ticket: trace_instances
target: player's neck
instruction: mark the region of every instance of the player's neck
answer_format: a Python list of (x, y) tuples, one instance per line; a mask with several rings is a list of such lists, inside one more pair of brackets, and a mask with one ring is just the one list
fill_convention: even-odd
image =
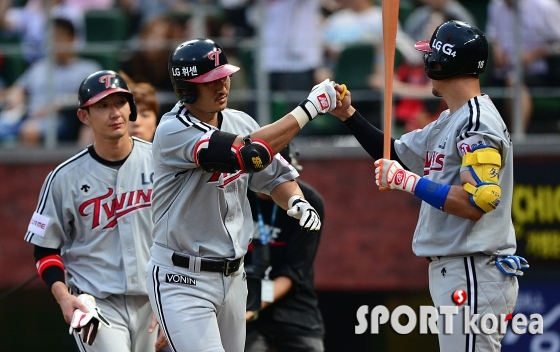
[(442, 87), (440, 91), (450, 110), (450, 113), (454, 113), (475, 96), (481, 96), (480, 84), (478, 78), (465, 76), (461, 77), (457, 77), (453, 79), (447, 80), (445, 87)]
[(133, 141), (131, 137), (127, 135), (115, 140), (104, 140), (100, 142), (96, 141), (93, 145), (96, 153), (102, 158), (109, 161), (118, 161), (122, 160), (128, 156), (131, 152), (133, 147)]
[(213, 126), (218, 127), (219, 123), (218, 112), (206, 111), (200, 109), (199, 110), (197, 106), (192, 104), (188, 104), (187, 106), (189, 113), (202, 122), (206, 123)]

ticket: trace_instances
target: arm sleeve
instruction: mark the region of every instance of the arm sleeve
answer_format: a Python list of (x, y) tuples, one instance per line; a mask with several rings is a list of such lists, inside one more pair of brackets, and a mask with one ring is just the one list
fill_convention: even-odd
[[(35, 245), (34, 248), (34, 255), (39, 275), (47, 285), (50, 288), (55, 282), (59, 281), (65, 283), (65, 278), (64, 269), (61, 264), (60, 255), (60, 249), (54, 249), (42, 247)], [(56, 258), (53, 260), (49, 262), (49, 258)]]
[[(345, 121), (345, 123), (351, 131), (365, 151), (375, 160), (382, 158), (383, 156), (384, 133), (379, 129), (370, 123), (357, 111), (352, 116)], [(395, 151), (394, 144), (394, 140), (392, 137), (391, 142), (391, 146), (390, 159), (395, 160), (402, 164)]]

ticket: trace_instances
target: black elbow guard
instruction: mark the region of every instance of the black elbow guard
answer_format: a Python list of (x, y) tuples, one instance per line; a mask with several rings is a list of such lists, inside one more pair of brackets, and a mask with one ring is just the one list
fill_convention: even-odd
[(209, 138), (205, 135), (197, 145), (194, 152), (195, 158), (195, 163), (203, 169), (208, 172), (233, 173), (241, 169), (240, 168), (235, 152), (235, 149), (231, 146), (238, 135), (219, 131), (213, 131)]
[(195, 163), (203, 169), (208, 172), (234, 173), (240, 170), (249, 173), (253, 173), (261, 171), (272, 162), (272, 152), (267, 143), (261, 140), (252, 141), (248, 136), (244, 138), (244, 144), (238, 147), (233, 146), (233, 142), (237, 138), (236, 134), (214, 130), (208, 138), (206, 134), (197, 145), (194, 152), (195, 158)]
[(265, 141), (256, 139), (257, 140), (253, 140), (247, 135), (243, 140), (243, 146), (235, 147), (238, 160), (242, 171), (248, 173), (255, 173), (264, 170), (272, 161), (273, 156), (271, 148)]

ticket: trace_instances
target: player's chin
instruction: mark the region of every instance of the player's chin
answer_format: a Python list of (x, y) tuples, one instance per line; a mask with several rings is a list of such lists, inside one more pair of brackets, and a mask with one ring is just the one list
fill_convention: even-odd
[(221, 110), (225, 109), (227, 106), (228, 100), (228, 96), (226, 95), (227, 96), (223, 96), (217, 99), (216, 99), (215, 103), (220, 109)]

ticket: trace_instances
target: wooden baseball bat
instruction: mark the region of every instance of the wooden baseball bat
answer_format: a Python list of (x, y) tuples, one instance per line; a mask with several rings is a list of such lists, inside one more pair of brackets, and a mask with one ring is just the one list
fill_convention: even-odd
[[(382, 14), (384, 62), (384, 96), (383, 113), (384, 117), (383, 122), (384, 141), (383, 148), (383, 159), (390, 159), (392, 126), (392, 107), (393, 103), (392, 99), (394, 64), (396, 45), (396, 41), (399, 7), (399, 0), (382, 0)], [(382, 190), (390, 190), (384, 187), (378, 187)]]

